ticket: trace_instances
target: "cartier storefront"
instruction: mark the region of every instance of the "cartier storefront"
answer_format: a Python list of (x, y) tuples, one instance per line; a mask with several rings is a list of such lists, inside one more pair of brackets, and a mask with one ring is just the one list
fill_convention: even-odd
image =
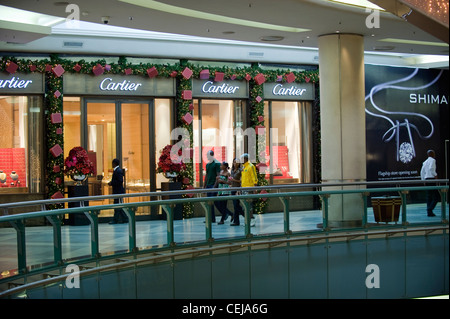
[[(263, 164), (258, 166), (261, 185), (307, 183), (316, 181), (315, 157), (313, 129), (318, 107), (314, 93), (317, 89), (318, 73), (316, 69), (294, 71), (266, 68), (256, 65), (215, 62), (215, 66), (204, 66), (205, 62), (187, 61), (172, 61), (168, 64), (156, 64), (164, 60), (128, 62), (125, 57), (87, 62), (74, 57), (33, 60), (3, 57), (0, 67), (0, 116), (2, 133), (0, 137), (0, 202), (68, 197), (74, 184), (73, 175), (64, 173), (66, 159), (73, 148), (80, 146), (85, 149), (94, 166), (94, 174), (85, 180), (83, 196), (111, 195), (113, 189), (108, 185), (113, 173), (112, 160), (118, 157), (125, 172), (125, 189), (127, 194), (153, 192), (159, 191), (169, 180), (157, 170), (161, 151), (168, 145), (177, 143), (176, 128), (189, 132), (189, 152), (193, 165), (188, 165), (183, 173), (182, 188), (203, 187), (208, 150), (214, 150), (216, 159), (230, 164), (243, 153), (258, 150), (251, 162)], [(143, 218), (160, 218), (160, 210), (140, 207), (135, 216)], [(90, 200), (89, 206), (113, 203), (110, 199)], [(125, 202), (156, 199), (142, 196), (126, 198)], [(113, 215), (113, 210), (101, 212), (99, 217), (107, 219)], [(190, 207), (187, 216), (196, 213)]]

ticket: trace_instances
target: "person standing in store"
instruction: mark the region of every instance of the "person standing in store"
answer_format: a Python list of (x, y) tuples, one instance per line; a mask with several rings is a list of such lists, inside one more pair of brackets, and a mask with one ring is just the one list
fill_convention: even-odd
[[(241, 187), (253, 187), (257, 186), (257, 177), (256, 168), (253, 164), (249, 162), (249, 155), (245, 153), (241, 157), (241, 158), (243, 162), (243, 169), (241, 175)], [(253, 213), (253, 206), (250, 211), (250, 216), (252, 220), (250, 225), (251, 227), (255, 226), (254, 218)], [(242, 191), (243, 196), (244, 195), (250, 193), (246, 191)]]
[[(242, 168), (240, 163), (238, 159), (236, 157), (233, 161), (233, 162), (230, 174), (231, 187), (241, 187), (241, 180)], [(240, 224), (239, 216), (241, 215), (244, 216), (244, 212), (240, 204), (239, 200), (235, 199), (234, 201), (233, 199), (234, 212), (232, 222), (229, 226), (239, 226)], [(241, 193), (237, 191), (232, 191), (231, 195), (238, 195)]]
[[(207, 154), (208, 163), (206, 165), (206, 173), (204, 183), (204, 187), (205, 189), (214, 188), (217, 186), (216, 181), (217, 176), (220, 174), (220, 170), (221, 165), (219, 161), (214, 157), (214, 153), (211, 149)], [(212, 222), (214, 223), (216, 222), (214, 205), (213, 204), (212, 211)], [(208, 192), (206, 197), (213, 197), (217, 195), (217, 193), (215, 192)]]
[[(113, 169), (113, 173), (111, 181), (107, 184), (112, 187), (112, 194), (125, 194), (124, 184), (123, 186), (124, 178), (124, 173), (120, 166), (120, 162), (116, 157), (112, 162)], [(113, 220), (109, 223), (111, 224), (124, 223), (128, 222), (128, 218), (123, 210), (119, 208), (120, 209), (114, 209), (114, 215)], [(122, 198), (114, 198), (114, 204), (122, 203)]]
[[(421, 171), (421, 180), (437, 179), (436, 166), (435, 153), (432, 149), (427, 151), (428, 158), (423, 163)], [(433, 212), (433, 210), (437, 204), (440, 200), (440, 195), (438, 190), (428, 190), (426, 198), (427, 206), (427, 216), (432, 217), (437, 216)]]

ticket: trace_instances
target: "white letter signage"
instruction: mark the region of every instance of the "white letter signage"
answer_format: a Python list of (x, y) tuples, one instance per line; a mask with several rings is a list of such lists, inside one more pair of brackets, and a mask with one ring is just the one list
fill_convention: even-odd
[(314, 100), (314, 85), (311, 83), (264, 83), (264, 98), (270, 100)]

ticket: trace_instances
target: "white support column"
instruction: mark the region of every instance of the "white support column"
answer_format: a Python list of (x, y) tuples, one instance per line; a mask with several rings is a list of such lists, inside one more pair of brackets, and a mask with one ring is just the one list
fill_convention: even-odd
[[(321, 111), (321, 143), (322, 165), (322, 183), (328, 183), (366, 181), (366, 137), (364, 95), (365, 91), (364, 84), (364, 56), (363, 37), (355, 34), (332, 34), (319, 37), (319, 60)], [(361, 195), (332, 195), (329, 200), (329, 226), (334, 227), (348, 226), (361, 224), (363, 211), (363, 203)]]

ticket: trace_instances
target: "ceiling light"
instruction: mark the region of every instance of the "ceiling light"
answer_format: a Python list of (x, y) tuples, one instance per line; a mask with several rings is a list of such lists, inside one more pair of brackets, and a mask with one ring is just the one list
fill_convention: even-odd
[(54, 2), (54, 5), (57, 6), (62, 6), (66, 7), (71, 3), (64, 1), (57, 1), (59, 2)]
[(395, 47), (393, 46), (377, 46), (372, 48), (374, 49), (372, 50), (379, 51), (391, 51), (395, 49)]
[(384, 9), (376, 5), (369, 1), (365, 0), (328, 0), (328, 1), (346, 5), (354, 6), (355, 7), (366, 8), (374, 10), (385, 11)]
[(436, 46), (443, 47), (447, 47), (450, 45), (449, 44), (442, 42), (435, 42), (425, 41), (413, 40), (403, 39), (389, 38), (385, 38), (378, 41), (393, 43), (408, 44), (419, 45)]
[(263, 41), (271, 42), (280, 41), (284, 39), (284, 37), (282, 36), (264, 36), (260, 38)]
[(0, 21), (5, 22), (19, 23), (22, 24), (33, 25), (36, 27), (49, 27), (61, 22), (65, 21), (65, 18), (47, 15), (33, 12), (0, 5)]
[(152, 0), (119, 0), (119, 1), (130, 4), (143, 7), (150, 9), (168, 13), (193, 18), (238, 25), (249, 27), (266, 29), (287, 32), (292, 32), (296, 33), (300, 32), (311, 31), (310, 29), (306, 29), (286, 26), (277, 25), (242, 19), (241, 19), (214, 14), (167, 4)]

